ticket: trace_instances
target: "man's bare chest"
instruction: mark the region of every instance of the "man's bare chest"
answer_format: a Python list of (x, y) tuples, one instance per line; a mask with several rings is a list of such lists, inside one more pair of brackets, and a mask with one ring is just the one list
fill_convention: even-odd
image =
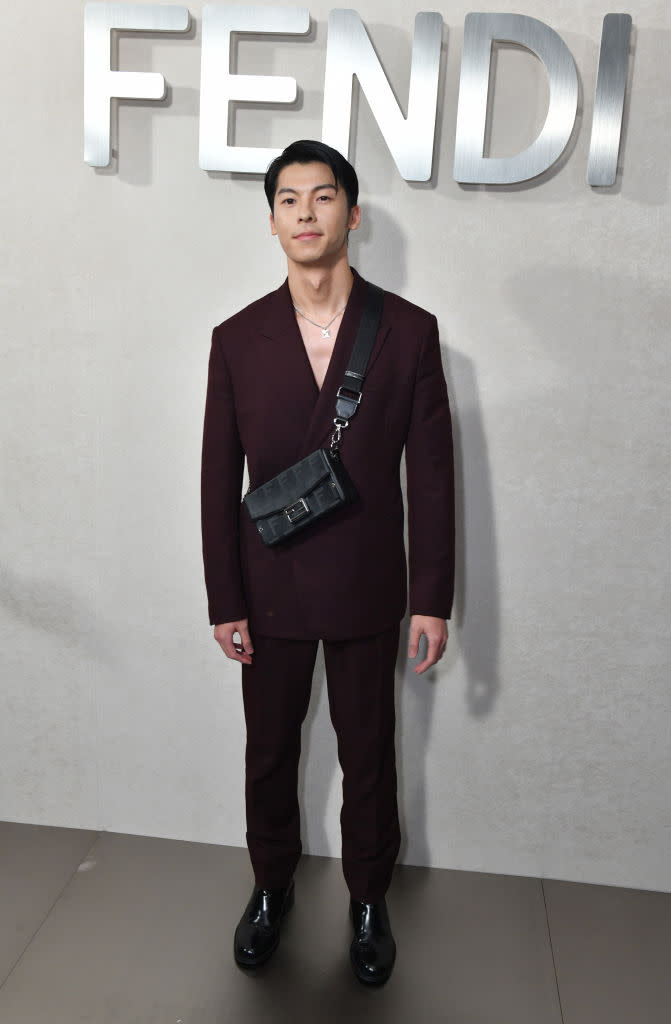
[(308, 324), (298, 323), (305, 349), (317, 386), (321, 390), (328, 368), (335, 344), (337, 332), (332, 328), (330, 332), (331, 337), (324, 338), (320, 329)]

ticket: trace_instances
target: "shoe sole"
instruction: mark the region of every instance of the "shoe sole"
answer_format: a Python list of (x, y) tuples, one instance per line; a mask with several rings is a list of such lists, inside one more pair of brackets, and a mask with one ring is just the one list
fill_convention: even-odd
[[(278, 933), (272, 947), (261, 956), (248, 960), (240, 957), (234, 948), (234, 958), (236, 963), (241, 967), (252, 968), (259, 966), (267, 962), (276, 950), (279, 944), (280, 938), (280, 932), (278, 929)], [(280, 919), (282, 921), (294, 904), (294, 888), (293, 885), (283, 908)]]

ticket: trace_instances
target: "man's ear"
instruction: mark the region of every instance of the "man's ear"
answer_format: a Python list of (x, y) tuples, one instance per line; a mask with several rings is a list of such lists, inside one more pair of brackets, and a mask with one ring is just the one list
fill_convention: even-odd
[(348, 228), (351, 230), (356, 230), (359, 226), (361, 222), (361, 211), (359, 206), (356, 205), (351, 208), (348, 223)]
[(273, 213), (271, 212), (269, 217), (270, 223), (271, 234), (273, 235), (277, 235), (277, 232), (274, 221)]

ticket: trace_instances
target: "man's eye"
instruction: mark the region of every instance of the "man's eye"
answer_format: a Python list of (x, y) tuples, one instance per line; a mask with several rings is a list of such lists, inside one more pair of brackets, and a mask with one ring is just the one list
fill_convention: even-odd
[(326, 194), (318, 197), (321, 200), (325, 200), (329, 201), (332, 197), (330, 195)]

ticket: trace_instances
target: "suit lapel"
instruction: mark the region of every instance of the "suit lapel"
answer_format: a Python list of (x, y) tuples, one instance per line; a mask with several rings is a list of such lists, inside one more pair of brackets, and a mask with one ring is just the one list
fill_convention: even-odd
[[(352, 268), (354, 280), (321, 390), (318, 388), (295, 316), (287, 279), (274, 294), (261, 332), (282, 346), (283, 355), (289, 378), (295, 391), (292, 401), (298, 401), (307, 408), (312, 403), (306, 430), (299, 448), (299, 458), (303, 457), (319, 446), (327, 444), (332, 431), (337, 391), (341, 384), (351, 355), (364, 307), (367, 287), (367, 282)], [(383, 346), (390, 326), (384, 322), (384, 315), (368, 363), (367, 374)]]
[[(338, 388), (343, 384), (344, 377), (352, 352), (364, 309), (367, 291), (367, 281), (359, 275), (355, 269), (351, 268), (355, 278), (322, 388), (319, 394), (312, 418), (304, 450), (305, 455), (318, 446), (327, 444), (333, 429), (333, 421)], [(369, 359), (366, 371), (367, 377), (379, 354), (389, 331), (389, 325), (384, 322), (384, 312)], [(362, 401), (365, 401), (366, 386), (364, 381)]]

